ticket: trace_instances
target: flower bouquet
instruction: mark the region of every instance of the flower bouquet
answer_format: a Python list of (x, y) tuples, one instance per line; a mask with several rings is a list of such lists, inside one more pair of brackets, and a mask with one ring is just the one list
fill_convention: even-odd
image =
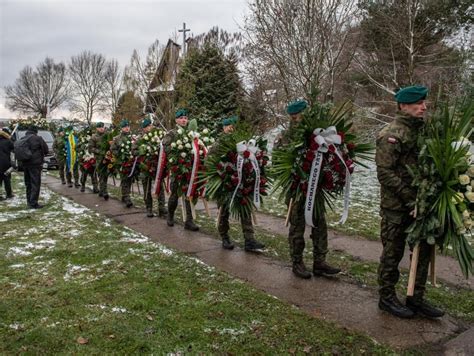
[(234, 217), (250, 217), (253, 210), (260, 208), (261, 196), (266, 196), (269, 183), (265, 169), (269, 160), (266, 150), (267, 141), (260, 137), (253, 137), (252, 132), (240, 124), (234, 132), (222, 135), (210, 152), (205, 163), (206, 168), (202, 180), (207, 180), (206, 191), (206, 196), (217, 201), (219, 206), (227, 206)]
[(98, 158), (99, 163), (97, 168), (99, 173), (102, 175), (111, 174), (113, 177), (118, 169), (117, 165), (117, 161), (112, 152), (110, 148), (112, 142), (115, 135), (114, 131), (110, 131), (105, 133), (102, 137), (100, 145), (100, 155)]
[(95, 169), (95, 165), (96, 161), (94, 157), (88, 150), (88, 145), (91, 138), (91, 133), (90, 129), (84, 129), (78, 136), (78, 144), (77, 148), (79, 164), (85, 171), (89, 173), (93, 173)]
[(178, 185), (178, 196), (185, 196), (189, 199), (196, 201), (198, 197), (202, 195), (205, 182), (198, 180), (198, 173), (204, 169), (204, 162), (207, 152), (206, 143), (213, 143), (214, 139), (209, 137), (209, 130), (206, 128), (199, 132), (195, 121), (191, 120), (187, 128), (179, 127), (176, 132), (175, 141), (171, 143), (171, 148), (168, 155), (168, 164), (172, 180)]
[(416, 210), (416, 218), (407, 231), (408, 235), (408, 242), (415, 247), (419, 241), (424, 240), (431, 245), (436, 245), (442, 250), (452, 249), (463, 273), (467, 277), (473, 273), (472, 263), (474, 258), (474, 252), (468, 240), (472, 235), (474, 212), (474, 165), (472, 149), (472, 143), (467, 139), (472, 133), (472, 128), (474, 113), (474, 104), (470, 102), (451, 106), (445, 105), (437, 109), (431, 120), (427, 123), (424, 135), (421, 140), (421, 148), (417, 167), (410, 167), (414, 180), (413, 185), (417, 187)]
[(154, 129), (149, 132), (142, 135), (135, 143), (136, 147), (136, 152), (134, 152), (138, 158), (138, 162), (140, 170), (141, 176), (155, 178), (158, 162), (158, 157), (160, 150), (161, 145), (161, 141), (165, 134), (164, 130), (158, 129)]
[(305, 199), (305, 220), (308, 225), (313, 226), (313, 221), (326, 212), (326, 206), (333, 208), (332, 200), (344, 193), (344, 212), (339, 223), (344, 223), (348, 215), (350, 192), (350, 178), (356, 163), (363, 165), (359, 160), (364, 159), (369, 160), (373, 157), (369, 154), (374, 148), (369, 144), (357, 143), (357, 138), (350, 131), (352, 124), (350, 120), (351, 107), (346, 104), (336, 108), (321, 105), (316, 102), (303, 114), (302, 122), (291, 131), (291, 144), (277, 149), (273, 152), (272, 159), (273, 165), (272, 174), (275, 179), (274, 190), (281, 188), (281, 198), (286, 200), (291, 210), (291, 205)]
[(118, 165), (118, 172), (121, 178), (129, 178), (133, 176), (137, 172), (136, 167), (137, 161), (134, 157), (132, 150), (132, 146), (135, 140), (135, 137), (131, 135), (122, 135), (115, 138), (118, 142), (116, 143), (117, 149), (114, 154), (116, 160)]

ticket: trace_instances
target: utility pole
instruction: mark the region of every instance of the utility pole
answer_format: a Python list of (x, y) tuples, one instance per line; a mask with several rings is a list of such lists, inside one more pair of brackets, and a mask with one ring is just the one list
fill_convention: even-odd
[(179, 32), (183, 32), (183, 52), (182, 50), (183, 56), (186, 54), (186, 32), (189, 32), (190, 30), (191, 29), (186, 29), (186, 25), (187, 24), (183, 23), (183, 28), (177, 31)]

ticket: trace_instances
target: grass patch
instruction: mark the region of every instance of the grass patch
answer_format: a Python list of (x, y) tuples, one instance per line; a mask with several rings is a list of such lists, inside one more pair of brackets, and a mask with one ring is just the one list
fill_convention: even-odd
[(195, 259), (150, 242), (143, 236), (44, 188), (40, 199), (47, 206), (40, 210), (26, 210), (22, 184), (16, 176), (13, 183), (17, 194), (15, 199), (0, 203), (0, 334), (0, 353), (10, 354), (24, 352), (35, 354), (72, 353), (76, 354), (139, 353), (183, 353), (284, 354), (290, 353), (337, 354), (391, 354), (393, 350), (378, 344), (366, 336), (339, 328), (330, 323), (312, 318), (295, 308), (230, 277)]
[[(456, 317), (469, 322), (474, 322), (474, 291), (464, 288), (457, 287), (438, 280), (436, 288), (427, 282), (426, 298)], [(365, 261), (355, 258), (349, 254), (338, 251), (329, 251), (327, 258), (329, 263), (342, 268), (343, 274), (339, 277), (342, 281), (356, 284), (365, 288), (377, 290), (377, 273), (378, 263)], [(287, 234), (274, 234), (256, 226), (255, 231), (255, 237), (266, 244), (265, 255), (290, 263), (290, 259), (287, 238)], [(203, 212), (197, 215), (196, 222), (201, 225), (202, 230), (217, 239), (219, 238), (214, 218), (207, 217)], [(231, 221), (229, 234), (239, 246), (244, 247), (244, 241), (239, 222)], [(397, 288), (401, 296), (406, 294), (407, 277), (408, 271), (402, 270), (400, 281)], [(304, 256), (307, 266), (311, 268), (312, 260), (312, 245), (309, 240), (305, 249)], [(144, 207), (143, 198), (136, 194), (131, 197), (137, 207)], [(115, 197), (120, 197), (120, 189), (116, 187), (110, 187), (108, 192)], [(175, 218), (182, 223), (179, 206)], [(360, 213), (369, 214), (361, 209)]]

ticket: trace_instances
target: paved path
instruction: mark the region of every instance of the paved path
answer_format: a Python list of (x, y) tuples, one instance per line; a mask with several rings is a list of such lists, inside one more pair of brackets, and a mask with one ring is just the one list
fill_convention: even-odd
[[(380, 241), (373, 241), (358, 237), (345, 235), (333, 230), (329, 230), (329, 248), (333, 250), (340, 251), (365, 261), (374, 262), (378, 262), (382, 252), (382, 245)], [(474, 276), (471, 276), (467, 279), (463, 276), (458, 263), (454, 258), (438, 254), (436, 261), (436, 272), (437, 278), (441, 279), (453, 285), (470, 289), (474, 289)], [(288, 229), (283, 218), (263, 213), (257, 213), (258, 227), (274, 234), (283, 235), (287, 235)], [(400, 264), (401, 268), (409, 269), (409, 255), (408, 248)], [(217, 207), (215, 203), (211, 202), (208, 203), (212, 216), (217, 216)], [(204, 211), (204, 206), (199, 202), (196, 207), (196, 211)], [(305, 238), (309, 241), (310, 228), (306, 227)], [(138, 194), (138, 186), (134, 184), (133, 187), (134, 192)], [(116, 180), (114, 185), (119, 186), (121, 181)], [(311, 246), (311, 242), (308, 242), (309, 246)]]
[[(172, 228), (168, 227), (164, 219), (146, 217), (143, 211), (137, 208), (125, 209), (119, 201), (112, 199), (106, 202), (88, 191), (83, 193), (60, 184), (56, 178), (46, 177), (44, 182), (50, 189), (111, 218), (120, 223), (148, 236), (153, 240), (187, 254), (192, 255), (209, 265), (213, 266), (251, 284), (256, 288), (299, 307), (311, 316), (333, 322), (342, 327), (367, 334), (379, 342), (401, 349), (429, 344), (438, 345), (466, 330), (465, 325), (448, 315), (439, 320), (429, 320), (417, 318), (412, 320), (398, 319), (378, 310), (377, 305), (378, 298), (374, 291), (353, 284), (341, 282), (336, 278), (313, 278), (309, 280), (302, 280), (294, 277), (288, 265), (266, 257), (245, 252), (237, 247), (234, 251), (222, 250), (219, 240), (199, 232), (190, 232), (185, 230), (178, 224)], [(436, 346), (439, 352), (441, 347)]]

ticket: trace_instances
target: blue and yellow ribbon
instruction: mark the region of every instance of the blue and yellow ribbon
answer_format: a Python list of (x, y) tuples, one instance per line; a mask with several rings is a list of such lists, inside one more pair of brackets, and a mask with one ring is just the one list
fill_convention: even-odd
[(72, 131), (68, 136), (67, 139), (66, 143), (67, 153), (67, 168), (69, 172), (73, 173), (74, 168), (77, 162), (76, 147), (77, 142), (77, 138), (74, 135)]

